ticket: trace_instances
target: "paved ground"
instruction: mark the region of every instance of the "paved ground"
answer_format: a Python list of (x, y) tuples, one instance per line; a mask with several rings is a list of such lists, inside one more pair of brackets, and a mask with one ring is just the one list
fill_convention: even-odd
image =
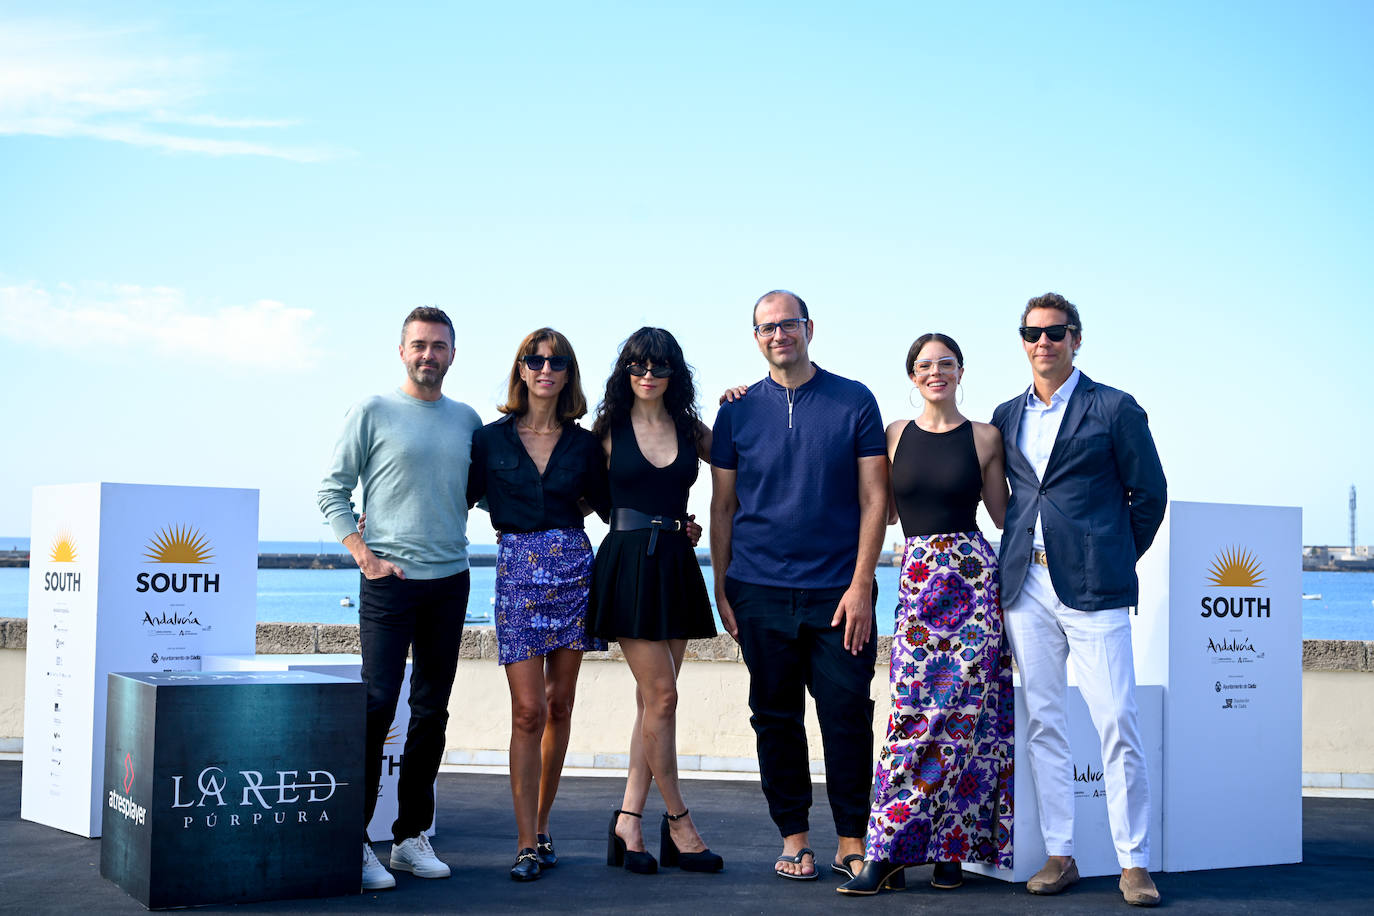
[[(907, 870), (909, 890), (860, 900), (836, 895), (837, 880), (828, 873), (814, 883), (786, 882), (769, 874), (779, 846), (756, 782), (690, 781), (685, 787), (698, 824), (713, 849), (726, 857), (726, 871), (712, 876), (668, 870), (656, 876), (639, 876), (605, 866), (605, 826), (622, 790), (619, 780), (593, 777), (565, 778), (552, 826), (562, 863), (538, 881), (520, 886), (506, 878), (515, 847), (507, 779), (500, 774), (441, 774), (437, 852), (454, 867), (454, 877), (434, 882), (399, 872), (397, 889), (359, 896), (207, 908), (201, 912), (271, 913), (504, 912), (530, 911), (624, 913), (831, 913), (837, 909), (876, 915), (937, 906), (971, 914), (1129, 913), (1111, 878), (1088, 879), (1059, 898), (1032, 898), (1021, 886), (973, 876), (957, 891), (937, 892), (928, 888), (929, 867)], [(1167, 909), (1181, 913), (1337, 913), (1374, 911), (1374, 800), (1304, 799), (1304, 862), (1300, 865), (1156, 875)], [(142, 906), (99, 875), (100, 843), (20, 820), (20, 763), (0, 763), (0, 910), (28, 913), (140, 913)], [(822, 788), (817, 787), (819, 810), (812, 842), (824, 860), (835, 850)]]

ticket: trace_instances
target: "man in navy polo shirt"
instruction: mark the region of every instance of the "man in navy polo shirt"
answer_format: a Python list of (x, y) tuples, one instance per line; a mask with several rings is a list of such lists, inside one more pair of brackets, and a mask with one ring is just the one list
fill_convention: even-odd
[(815, 330), (805, 303), (791, 291), (773, 290), (755, 302), (753, 317), (755, 338), (770, 373), (743, 397), (722, 406), (715, 422), (711, 455), (713, 485), (710, 539), (717, 605), (723, 625), (739, 644), (751, 676), (750, 701), (763, 790), (784, 843), (775, 871), (785, 879), (812, 880), (818, 876), (815, 853), (807, 846), (812, 795), (804, 720), (805, 689), (814, 697), (824, 748), (827, 789), (839, 842), (834, 862), (847, 873), (850, 856), (862, 860), (872, 773), (872, 681), (876, 655), (874, 628), (875, 568), (885, 530), (888, 482), (885, 436), (876, 401), (863, 384), (829, 373), (812, 363), (807, 350)]

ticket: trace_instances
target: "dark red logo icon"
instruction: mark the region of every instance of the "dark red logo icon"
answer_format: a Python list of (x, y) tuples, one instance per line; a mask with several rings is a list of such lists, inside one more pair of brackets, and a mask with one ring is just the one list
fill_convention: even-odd
[(127, 796), (130, 792), (134, 776), (134, 770), (132, 760), (131, 753), (126, 753), (124, 760), (124, 765), (125, 773), (123, 783), (124, 792)]

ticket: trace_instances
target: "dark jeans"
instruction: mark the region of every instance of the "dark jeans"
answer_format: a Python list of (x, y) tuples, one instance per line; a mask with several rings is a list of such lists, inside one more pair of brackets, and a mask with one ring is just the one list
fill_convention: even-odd
[[(844, 626), (831, 627), (831, 620), (845, 588), (810, 590), (753, 585), (726, 577), (725, 590), (736, 620), (742, 654), (751, 676), (749, 701), (755, 730), (762, 786), (772, 817), (784, 837), (809, 830), (808, 814), (812, 799), (808, 749), (804, 725), (805, 687), (814, 697), (823, 744), (827, 791), (837, 834), (848, 837), (862, 837), (866, 831), (873, 770), (873, 704), (869, 692), (876, 661), (876, 635), (856, 656), (844, 649)], [(876, 580), (872, 600), (877, 601)]]
[(432, 824), (435, 805), (433, 787), (444, 750), (449, 699), (455, 675), (470, 586), (470, 572), (466, 572), (433, 580), (400, 579), (393, 576), (361, 581), (359, 613), (363, 679), (367, 686), (365, 826), (373, 817), (379, 788), (384, 747), (398, 702), (408, 651), (413, 655), (409, 701), (410, 715), (397, 791), (398, 816), (391, 829), (396, 842), (419, 835)]

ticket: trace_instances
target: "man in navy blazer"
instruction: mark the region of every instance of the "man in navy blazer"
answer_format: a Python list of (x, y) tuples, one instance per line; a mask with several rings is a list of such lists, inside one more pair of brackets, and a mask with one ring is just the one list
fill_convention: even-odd
[(1048, 293), (1028, 301), (1019, 328), (1034, 377), (1030, 389), (995, 409), (992, 422), (1002, 432), (1011, 493), (1000, 550), (1001, 602), (1027, 705), (1029, 725), (1025, 740), (1037, 793), (1048, 862), (1027, 884), (1031, 894), (1056, 894), (1079, 880), (1073, 853), (1074, 796), (1066, 711), (1067, 659), (1072, 656), (1079, 686), (1101, 741), (1109, 819), (1122, 874), (1120, 886), (1127, 903), (1154, 907), (1161, 900), (1148, 871), (1149, 786), (1135, 703), (1129, 608), (1139, 601), (1135, 561), (1149, 548), (1165, 513), (1166, 481), (1144, 412), (1129, 394), (1092, 381), (1072, 364), (1083, 337), (1079, 310), (1060, 294)]

